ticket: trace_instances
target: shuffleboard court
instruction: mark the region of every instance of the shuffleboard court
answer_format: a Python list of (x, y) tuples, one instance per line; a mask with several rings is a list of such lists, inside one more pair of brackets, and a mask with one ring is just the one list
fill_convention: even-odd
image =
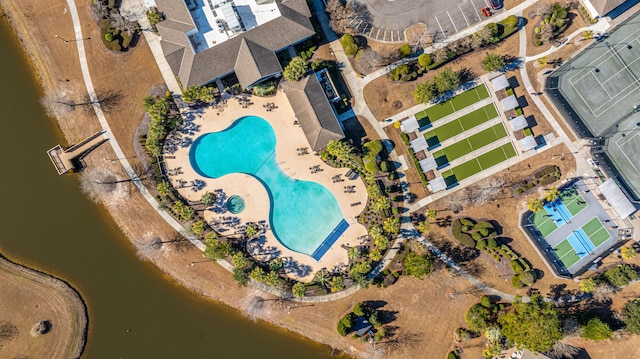
[(512, 143), (510, 142), (503, 145), (478, 156), (451, 169), (442, 173), (446, 183), (449, 185), (453, 184), (491, 167), (510, 158), (515, 156), (517, 153)]
[(479, 109), (473, 111), (441, 126), (439, 126), (425, 133), (424, 136), (427, 142), (430, 147), (437, 145), (437, 144), (464, 132), (499, 116), (495, 105), (492, 103)]
[(437, 104), (415, 114), (415, 116), (418, 121), (420, 127), (425, 126), (477, 102), (489, 97), (489, 91), (484, 83), (476, 87), (460, 94), (447, 101)]
[(506, 136), (508, 136), (503, 124), (499, 122), (499, 124), (479, 132), (465, 139), (450, 145), (443, 149), (432, 153), (435, 159), (436, 157), (436, 162), (440, 163), (443, 161), (437, 161), (441, 157), (446, 157), (446, 162), (452, 161), (496, 141), (497, 140)]

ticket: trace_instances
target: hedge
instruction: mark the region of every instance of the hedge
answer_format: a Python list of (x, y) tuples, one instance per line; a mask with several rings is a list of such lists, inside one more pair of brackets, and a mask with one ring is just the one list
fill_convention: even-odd
[(468, 247), (475, 248), (476, 244), (472, 237), (467, 233), (462, 232), (462, 226), (461, 219), (456, 219), (452, 225), (452, 233), (454, 238), (464, 245)]
[(555, 171), (560, 169), (558, 167), (554, 165), (549, 165), (551, 166), (547, 166), (538, 171), (534, 173), (534, 177), (539, 178), (541, 178), (552, 173), (557, 172)]
[(519, 260), (512, 260), (510, 263), (510, 265), (514, 273), (518, 274), (522, 273), (524, 269), (521, 265)]
[(525, 285), (525, 286), (529, 286), (533, 285), (536, 279), (536, 276), (534, 271), (527, 271), (522, 273), (518, 276), (521, 283)]
[(424, 173), (419, 165), (419, 162), (415, 154), (411, 148), (408, 148), (408, 152), (411, 157), (412, 157), (414, 164), (415, 167), (420, 177), (423, 186), (427, 186), (428, 185), (428, 181)]
[(475, 226), (475, 223), (471, 220), (467, 218), (461, 218), (460, 221), (462, 225), (469, 226)]
[(523, 283), (520, 280), (518, 276), (513, 276), (511, 280), (512, 285), (517, 289), (520, 289), (524, 287)]
[(489, 222), (488, 221), (484, 221), (476, 224), (474, 227), (475, 230), (488, 229), (494, 230), (494, 226)]

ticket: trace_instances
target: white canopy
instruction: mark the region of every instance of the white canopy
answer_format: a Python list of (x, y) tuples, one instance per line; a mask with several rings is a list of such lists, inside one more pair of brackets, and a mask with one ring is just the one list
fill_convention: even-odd
[(419, 129), (419, 125), (417, 120), (415, 116), (411, 116), (411, 117), (401, 123), (401, 129), (406, 133), (412, 132)]
[(495, 90), (496, 91), (497, 91), (510, 87), (509, 83), (505, 75), (501, 75), (491, 80), (493, 86)]
[(443, 177), (439, 176), (429, 181), (428, 187), (430, 191), (434, 193), (442, 190), (446, 189), (446, 183)]
[(501, 100), (501, 101), (504, 111), (507, 111), (515, 108), (520, 106), (519, 105), (517, 99), (515, 95), (511, 95), (511, 96), (505, 98)]
[(636, 211), (635, 207), (619, 187), (612, 179), (608, 179), (608, 180), (599, 186), (598, 188), (620, 218), (625, 218), (632, 214)]
[(524, 152), (533, 149), (537, 146), (537, 143), (533, 135), (531, 135), (519, 140), (518, 140), (523, 151)]
[(521, 115), (509, 120), (512, 126), (514, 131), (517, 131), (524, 128), (529, 127), (528, 123), (526, 120), (524, 115)]
[(425, 137), (421, 135), (418, 136), (418, 137), (410, 142), (410, 147), (414, 150), (412, 151), (417, 152), (428, 149), (428, 145)]
[(436, 167), (437, 169), (437, 164), (434, 157), (432, 156), (431, 156), (419, 161), (419, 165), (424, 173), (425, 172), (435, 169)]

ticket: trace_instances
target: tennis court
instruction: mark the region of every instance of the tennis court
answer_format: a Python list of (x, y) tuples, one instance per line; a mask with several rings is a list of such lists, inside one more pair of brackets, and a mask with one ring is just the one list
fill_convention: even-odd
[(507, 136), (507, 132), (503, 124), (499, 122), (499, 124), (479, 132), (456, 143), (452, 144), (441, 150), (432, 153), (439, 166), (454, 160), (496, 141), (499, 139)]
[(427, 141), (429, 148), (431, 148), (446, 140), (464, 132), (479, 125), (497, 117), (498, 117), (498, 112), (494, 104), (492, 103), (488, 105), (473, 111), (454, 120), (427, 132), (424, 135)]
[(567, 269), (570, 267), (577, 262), (578, 262), (581, 257), (578, 255), (573, 247), (566, 238), (557, 245), (554, 249), (556, 255)]
[(572, 187), (567, 189), (562, 192), (560, 198), (562, 202), (573, 217), (588, 206), (584, 198), (580, 195), (578, 190)]
[(415, 116), (418, 121), (420, 128), (430, 124), (455, 112), (489, 97), (489, 93), (485, 83), (462, 93), (444, 102), (435, 105), (415, 114)]
[(603, 243), (611, 237), (609, 233), (601, 222), (596, 216), (594, 218), (581, 227), (582, 230), (585, 234), (596, 247)]
[(512, 143), (510, 142), (499, 147), (482, 154), (475, 158), (461, 164), (449, 170), (442, 173), (442, 174), (448, 187), (449, 186), (487, 169), (512, 157), (516, 156), (517, 153)]
[(558, 228), (554, 220), (550, 215), (544, 207), (543, 209), (537, 212), (532, 214), (529, 218), (529, 223), (533, 224), (534, 226), (540, 233), (543, 237), (547, 236)]

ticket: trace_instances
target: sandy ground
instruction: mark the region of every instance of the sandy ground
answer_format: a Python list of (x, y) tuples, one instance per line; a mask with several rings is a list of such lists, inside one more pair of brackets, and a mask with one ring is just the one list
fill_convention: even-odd
[[(76, 358), (80, 356), (86, 341), (87, 319), (85, 305), (75, 290), (65, 283), (48, 275), (15, 264), (0, 257), (0, 304), (0, 324), (9, 324), (15, 326), (17, 331), (15, 336), (0, 343), (0, 358)], [(50, 332), (35, 337), (30, 334), (32, 327), (37, 323), (44, 320), (49, 321), (51, 325)]]
[[(413, 91), (417, 85), (433, 78), (442, 68), (429, 71), (414, 81), (408, 82), (393, 82), (389, 81), (388, 76), (382, 76), (372, 81), (365, 86), (364, 91), (364, 98), (371, 111), (378, 121), (410, 108), (417, 105), (413, 98)], [(463, 56), (445, 65), (455, 71), (458, 71), (466, 68), (478, 77), (486, 72), (482, 67), (482, 60), (488, 52), (494, 52), (500, 55), (506, 55), (513, 56), (518, 53), (519, 37), (517, 32), (504, 41), (496, 45), (485, 47)], [(400, 107), (392, 105), (397, 101), (401, 103)]]
[[(528, 17), (528, 20), (523, 31), (527, 31), (527, 56), (532, 56), (546, 51), (551, 47), (552, 43), (544, 43), (540, 46), (534, 46), (534, 28), (538, 26), (541, 20), (541, 16), (530, 17), (530, 14), (536, 10), (540, 3), (545, 2), (551, 5), (559, 1), (555, 0), (542, 0), (537, 3), (523, 10), (523, 16)], [(573, 9), (569, 11), (570, 25), (563, 31), (556, 36), (560, 39), (572, 33), (578, 29), (587, 26), (587, 24), (579, 13), (579, 9)]]

